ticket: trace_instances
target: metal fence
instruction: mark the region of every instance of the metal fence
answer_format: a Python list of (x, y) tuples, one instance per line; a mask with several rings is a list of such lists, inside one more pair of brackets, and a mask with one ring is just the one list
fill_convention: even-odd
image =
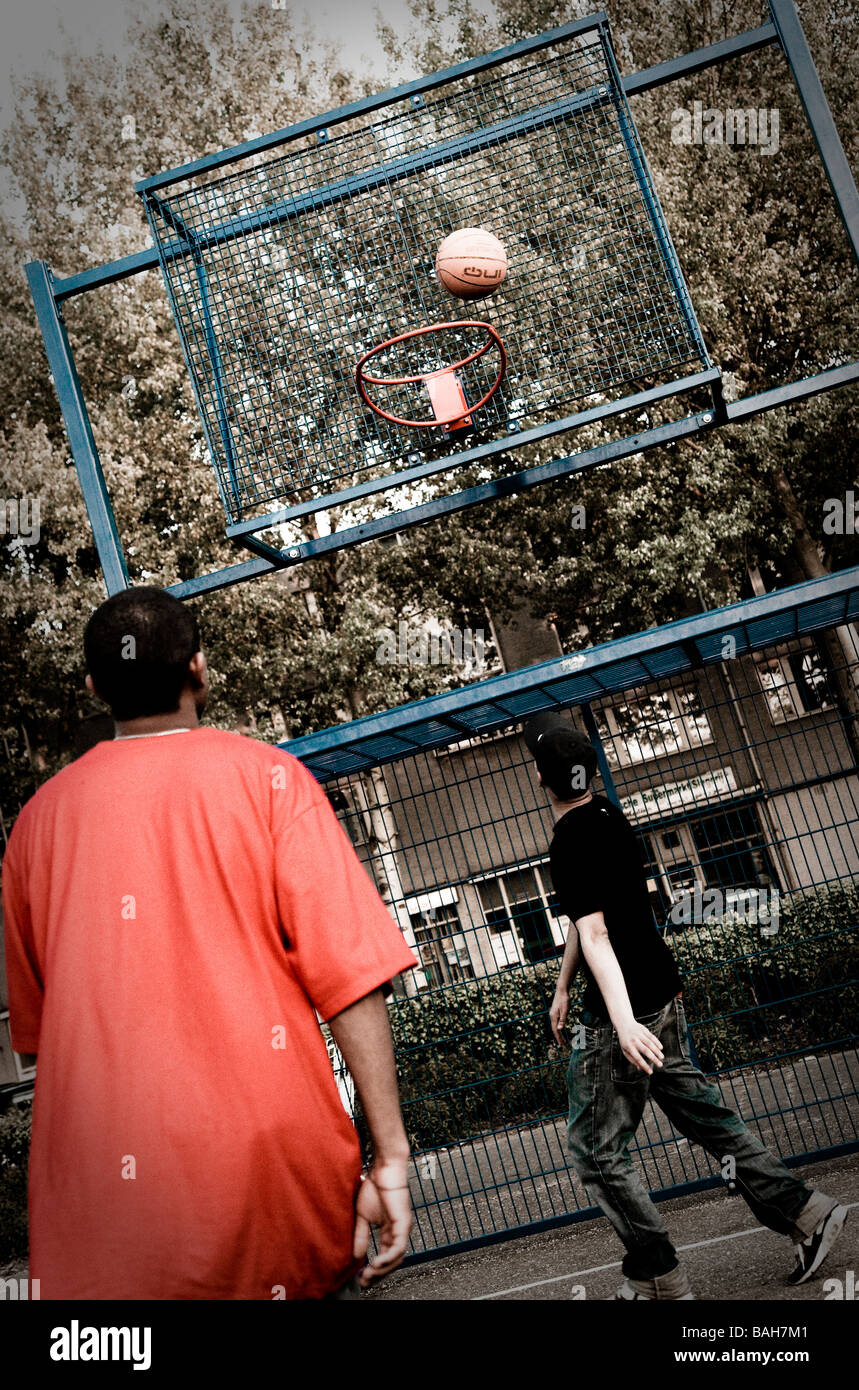
[[(792, 1163), (856, 1147), (859, 1112), (857, 925), (859, 918), (859, 649), (856, 628), (858, 570), (502, 677), (289, 745), (324, 780), (333, 804), (422, 964), (401, 981), (391, 1007), (405, 1115), (415, 1154), (413, 1259), (433, 1256), (597, 1214), (566, 1162), (566, 1055), (553, 1045), (547, 1015), (567, 925), (553, 894), (547, 861), (552, 819), (518, 730), (537, 708), (562, 708), (599, 743), (601, 770), (596, 789), (619, 803), (636, 827), (645, 854), (654, 916), (679, 960), (694, 1047), (700, 1064), (766, 1143)], [(657, 1198), (722, 1182), (716, 1163), (676, 1134), (660, 1112), (649, 1108), (637, 1140), (637, 1156)]]

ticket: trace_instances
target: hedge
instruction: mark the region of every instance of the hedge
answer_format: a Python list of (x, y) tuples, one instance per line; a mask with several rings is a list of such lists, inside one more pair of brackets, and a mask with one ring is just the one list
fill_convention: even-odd
[[(767, 937), (755, 923), (734, 916), (675, 931), (668, 938), (684, 977), (684, 997), (698, 1059), (705, 1072), (770, 1061), (787, 1052), (855, 1040), (859, 1018), (859, 882), (809, 892), (783, 904), (777, 935)], [(406, 1125), (412, 1147), (421, 1150), (465, 1140), (491, 1130), (565, 1112), (567, 1055), (554, 1045), (547, 1017), (559, 965), (557, 961), (507, 971), (410, 998), (394, 997), (390, 1013)], [(26, 1196), (30, 1106), (13, 1106), (0, 1116), (0, 1263), (27, 1257)], [(581, 1003), (581, 980), (574, 987), (570, 1013), (573, 1020)], [(365, 1142), (367, 1137), (361, 1114), (356, 1117)]]
[(27, 1224), (27, 1174), (32, 1106), (28, 1105), (12, 1105), (9, 1110), (0, 1114), (0, 1264), (26, 1259), (28, 1251)]
[[(699, 1064), (707, 1073), (770, 1060), (793, 1050), (854, 1039), (859, 1021), (859, 937), (859, 885), (855, 882), (818, 889), (783, 903), (777, 933), (768, 937), (754, 921), (733, 915), (670, 933), (667, 938), (683, 975), (684, 1000)], [(451, 1143), (503, 1126), (564, 1112), (568, 1056), (553, 1045), (547, 1013), (559, 967), (558, 962), (519, 968), (395, 1002), (391, 1017), (406, 1125), (412, 1145), (420, 1150)], [(575, 1019), (582, 983), (576, 985), (570, 1015)]]

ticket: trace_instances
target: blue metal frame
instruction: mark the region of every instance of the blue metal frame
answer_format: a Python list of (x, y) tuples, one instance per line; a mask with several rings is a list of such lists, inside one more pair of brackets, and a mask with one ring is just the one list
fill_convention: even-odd
[(61, 310), (55, 298), (52, 273), (44, 261), (27, 264), (26, 272), (50, 367), (60, 404), (102, 568), (109, 593), (131, 586), (126, 563), (88, 414)]
[[(228, 422), (230, 389), (222, 368), (204, 274), (203, 256), (206, 251), (372, 191), (450, 163), (454, 159), (496, 147), (528, 133), (549, 128), (573, 114), (611, 106), (616, 113), (619, 130), (666, 275), (685, 325), (687, 344), (705, 369), (715, 410), (721, 411), (721, 378), (711, 363), (632, 118), (612, 49), (608, 21), (603, 14), (562, 27), (520, 45), (514, 45), (437, 74), (421, 83), (424, 90), (441, 87), (462, 70), (470, 74), (497, 67), (523, 52), (540, 51), (578, 34), (593, 35), (604, 65), (604, 79), (593, 79), (590, 87), (437, 143), (316, 186), (290, 197), (190, 233), (173, 203), (158, 196), (147, 179), (138, 183), (150, 228), (161, 258), (161, 268), (191, 374), (201, 416), (214, 459), (223, 453), (215, 472), (228, 520), (227, 535), (233, 539), (245, 537), (247, 547), (276, 565), (284, 563), (282, 551), (255, 538), (267, 528), (268, 517), (250, 516), (237, 493), (234, 442)], [(204, 408), (183, 317), (168, 270), (185, 245), (199, 282), (199, 305), (208, 352), (210, 403)], [(343, 504), (345, 490), (349, 500), (402, 486), (415, 479), (411, 467), (400, 468), (402, 453), (393, 471), (334, 494), (330, 490), (278, 510), (278, 523)], [(552, 423), (548, 433), (555, 433), (692, 389), (688, 375), (651, 398), (643, 393), (581, 412)], [(328, 127), (382, 105), (385, 109), (402, 104), (402, 88), (316, 118), (317, 136), (328, 135)], [(496, 439), (483, 457), (523, 445), (521, 425), (509, 420), (506, 436)], [(433, 461), (422, 476), (463, 466), (471, 457), (455, 451)], [(276, 146), (286, 146), (307, 135), (306, 122), (275, 133)], [(247, 142), (214, 157), (218, 167), (245, 157), (255, 142)], [(169, 183), (186, 182), (178, 171), (168, 171)], [(179, 242), (165, 240), (165, 230), (178, 234)], [(232, 505), (224, 499), (227, 491), (232, 492)], [(412, 103), (423, 98), (413, 93)]]
[[(732, 637), (738, 657), (764, 645), (786, 642), (802, 635), (859, 620), (859, 564), (853, 568), (791, 586), (716, 610), (603, 643), (577, 654), (563, 656), (454, 690), (281, 743), (280, 747), (301, 759), (319, 781), (369, 769), (418, 751), (442, 747), (469, 734), (491, 732), (542, 711), (581, 705), (591, 738), (601, 747), (588, 703), (605, 695), (724, 661), (723, 638)], [(614, 786), (608, 764), (600, 769), (607, 788)], [(467, 724), (460, 717), (467, 709), (471, 716)]]
[(608, 18), (603, 10), (588, 17), (550, 30), (479, 57), (467, 60), (431, 75), (413, 80), (319, 116), (309, 118), (294, 125), (149, 177), (135, 183), (135, 190), (141, 193), (165, 187), (198, 174), (207, 173), (261, 152), (270, 150), (297, 137), (326, 131), (331, 127), (358, 116), (376, 111), (393, 102), (420, 96), (457, 78), (486, 71), (512, 59), (535, 53), (564, 40), (608, 25)]
[[(302, 504), (228, 527), (227, 534), (237, 544), (253, 552), (253, 558), (169, 587), (179, 598), (189, 598), (304, 562), (308, 559), (377, 538), (637, 452), (642, 452), (726, 423), (738, 423), (759, 414), (859, 380), (859, 362), (852, 363), (727, 404), (722, 399), (720, 374), (716, 368), (644, 393), (476, 448), (335, 494), (322, 505), (335, 505), (460, 464), (472, 463), (568, 429), (708, 384), (714, 408), (630, 437), (523, 470), (401, 512), (280, 550), (259, 541), (258, 533), (282, 521), (318, 509), (319, 503)], [(58, 280), (44, 261), (27, 265), (28, 279), (109, 594), (129, 585), (128, 570), (63, 321), (61, 307), (63, 300), (160, 265), (156, 248)], [(859, 261), (859, 195), (792, 1), (770, 0), (771, 23), (619, 80), (628, 97), (777, 42), (786, 55), (854, 254)], [(608, 27), (607, 17), (601, 13), (315, 118), (141, 181), (135, 187), (153, 200), (157, 189), (272, 148), (298, 135), (316, 132), (399, 99), (415, 97), (458, 76), (487, 69), (518, 55), (539, 51), (568, 36)], [(683, 306), (689, 295), (666, 227), (661, 245)], [(168, 257), (188, 254), (187, 243), (178, 242), (165, 250)]]
[[(285, 551), (277, 551), (248, 536), (243, 543), (262, 557), (254, 563), (260, 567), (248, 573), (245, 566), (237, 566), (168, 587), (170, 592), (183, 599), (235, 583), (257, 574), (289, 567), (316, 556), (341, 550), (405, 530), (482, 503), (517, 494), (538, 485), (713, 429), (720, 422), (713, 409), (618, 440), (488, 481), (465, 490), (319, 538), (301, 542)], [(859, 380), (859, 362), (855, 362), (725, 405), (724, 422), (738, 422)], [(469, 452), (473, 462), (492, 448), (491, 444)]]

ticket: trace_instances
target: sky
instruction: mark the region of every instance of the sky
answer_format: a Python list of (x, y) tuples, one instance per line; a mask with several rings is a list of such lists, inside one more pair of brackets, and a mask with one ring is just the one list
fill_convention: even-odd
[[(123, 57), (129, 17), (141, 7), (158, 10), (161, 0), (0, 0), (0, 131), (13, 119), (12, 76), (38, 72), (55, 73), (59, 67), (56, 55), (68, 47), (70, 38), (87, 55), (103, 50), (107, 55)], [(376, 32), (378, 16), (397, 28), (412, 28), (413, 22), (405, 0), (257, 0), (260, 4), (290, 11), (301, 30), (307, 19), (324, 40), (339, 39), (346, 65), (378, 79), (379, 91), (389, 85), (386, 63)], [(4, 170), (0, 170), (0, 200), (8, 217), (17, 222), (24, 211), (10, 191)], [(239, 17), (243, 7), (242, 0), (227, 0), (231, 10)], [(491, 12), (493, 0), (474, 0), (478, 7)], [(397, 81), (418, 75), (404, 70), (396, 74)]]
[[(95, 52), (101, 43), (107, 53), (121, 54), (129, 13), (140, 6), (141, 0), (4, 0), (0, 20), (0, 122), (9, 120), (10, 70), (30, 72), (51, 67), (51, 54), (64, 46), (64, 34), (74, 34), (86, 51)], [(408, 11), (404, 0), (291, 0), (278, 1), (274, 8), (287, 8), (297, 16), (309, 14), (320, 33), (341, 38), (346, 59), (364, 58), (363, 69), (378, 72), (382, 83), (383, 57), (375, 32), (377, 9), (388, 22), (397, 25), (407, 23)], [(237, 15), (241, 9), (241, 0), (228, 0)], [(478, 0), (479, 8), (491, 10), (491, 0)], [(273, 0), (259, 0), (270, 5)]]

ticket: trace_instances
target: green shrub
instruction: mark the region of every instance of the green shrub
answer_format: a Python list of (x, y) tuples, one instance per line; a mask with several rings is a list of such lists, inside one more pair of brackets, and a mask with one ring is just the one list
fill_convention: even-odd
[(856, 1035), (859, 1018), (859, 938), (855, 929), (859, 918), (859, 887), (854, 883), (821, 888), (783, 903), (776, 934), (766, 936), (755, 922), (733, 915), (668, 936), (684, 978), (684, 998), (699, 1061), (707, 1072), (766, 1060), (799, 1048), (852, 1039)]
[[(782, 903), (777, 933), (768, 937), (754, 921), (734, 915), (667, 935), (683, 976), (684, 1000), (699, 1064), (708, 1072), (769, 1060), (796, 1049), (855, 1038), (859, 1016), (859, 936), (859, 886), (854, 883), (823, 888)], [(452, 1143), (507, 1124), (524, 1123), (566, 1111), (566, 1055), (553, 1046), (547, 1014), (560, 964), (556, 962), (513, 969), (411, 998), (392, 1000), (391, 1017), (406, 1125), (413, 1148), (422, 1149)], [(578, 979), (571, 1004), (571, 1019), (578, 1015), (582, 984)]]
[(29, 1151), (31, 1116), (31, 1106), (14, 1106), (0, 1115), (0, 1264), (26, 1259), (28, 1252), (27, 1213), (27, 1170)]
[[(432, 1147), (495, 1129), (512, 1119), (537, 1118), (566, 1109), (565, 1073), (568, 1060), (554, 1045), (547, 1015), (559, 966), (555, 962), (513, 969), (434, 992), (392, 1001), (391, 1022), (398, 1062), (404, 1115), (411, 1142), (417, 1148)], [(579, 1007), (581, 985), (577, 983), (571, 1012)]]

